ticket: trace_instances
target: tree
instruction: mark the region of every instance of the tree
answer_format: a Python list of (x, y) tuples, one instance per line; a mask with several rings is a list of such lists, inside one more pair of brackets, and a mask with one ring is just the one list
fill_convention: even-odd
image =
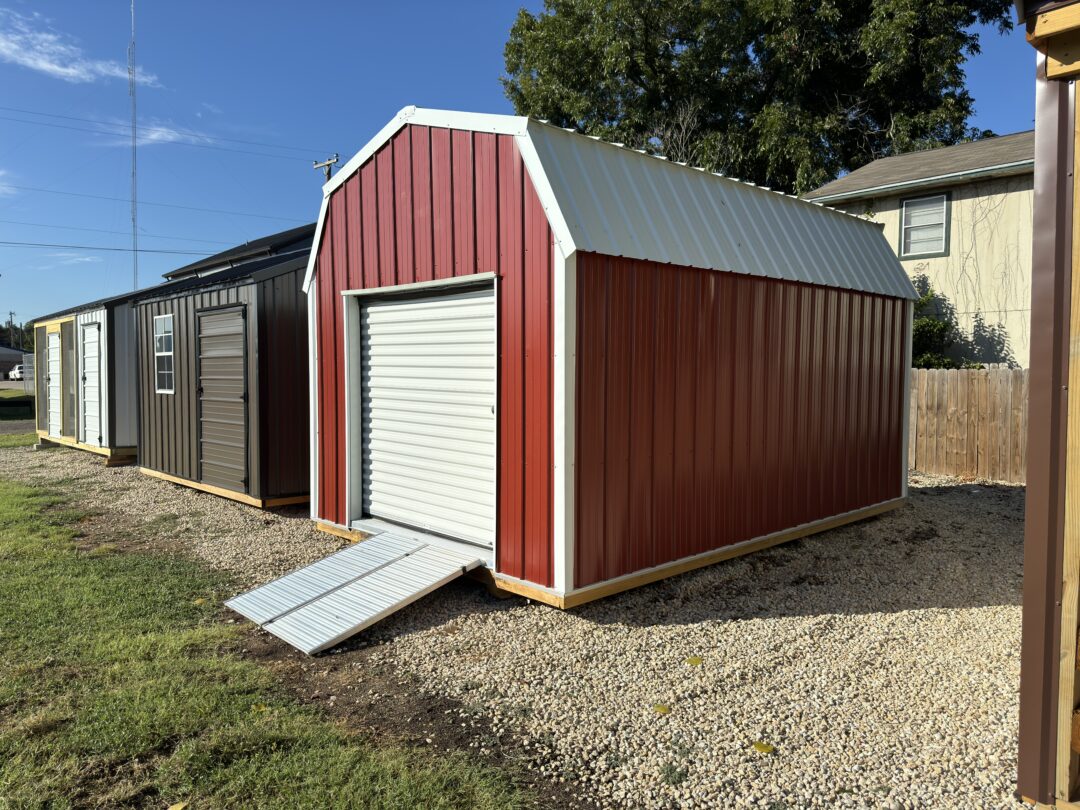
[(940, 316), (937, 312), (937, 297), (928, 280), (920, 290), (920, 297), (914, 304), (912, 327), (912, 368), (956, 368), (960, 365), (946, 354), (955, 342), (956, 336), (955, 326), (951, 318)]
[(992, 24), (1003, 32), (1012, 26), (1008, 0), (546, 0), (543, 12), (519, 11), (505, 47), (505, 91), (517, 112), (745, 179), (800, 194), (879, 157), (988, 135), (966, 126), (974, 104), (964, 85), (963, 61), (980, 50), (975, 23)]

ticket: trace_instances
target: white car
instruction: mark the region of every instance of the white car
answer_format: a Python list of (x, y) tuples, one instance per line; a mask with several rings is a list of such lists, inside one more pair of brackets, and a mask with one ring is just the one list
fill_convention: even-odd
[(21, 363), (12, 368), (8, 375), (8, 380), (24, 380), (24, 367)]

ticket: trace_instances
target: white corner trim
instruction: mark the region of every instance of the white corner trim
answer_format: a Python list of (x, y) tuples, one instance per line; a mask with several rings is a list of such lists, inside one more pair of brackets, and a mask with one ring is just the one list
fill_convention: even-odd
[(313, 242), (309, 254), (302, 289), (307, 293), (314, 280), (314, 271), (323, 236), (325, 221), (328, 213), (329, 197), (325, 195), (321, 203)]
[(317, 339), (318, 316), (317, 283), (314, 279), (307, 289), (308, 300), (309, 380), (309, 437), (310, 441), (309, 456), (309, 495), (310, 515), (312, 519), (319, 519), (318, 460), (318, 362)]
[(913, 322), (914, 303), (909, 300), (904, 302), (905, 312), (905, 347), (902, 437), (902, 469), (901, 473), (902, 487), (902, 497), (908, 497), (909, 460), (910, 412), (911, 380)]
[(559, 594), (569, 593), (574, 587), (575, 529), (575, 448), (576, 356), (576, 254), (562, 255), (557, 247), (553, 257), (553, 380), (552, 403), (553, 457), (553, 579), (554, 591)]
[(356, 417), (359, 413), (361, 402), (359, 390), (361, 377), (360, 308), (356, 300), (342, 296), (343, 340), (344, 382), (345, 454), (345, 524), (351, 526), (353, 521), (362, 515), (362, 490), (361, 471), (363, 467), (363, 455), (362, 434)]
[(546, 215), (555, 239), (561, 250), (563, 257), (570, 257), (576, 249), (570, 228), (559, 204), (542, 161), (526, 128), (525, 132), (515, 137), (516, 144), (537, 195)]

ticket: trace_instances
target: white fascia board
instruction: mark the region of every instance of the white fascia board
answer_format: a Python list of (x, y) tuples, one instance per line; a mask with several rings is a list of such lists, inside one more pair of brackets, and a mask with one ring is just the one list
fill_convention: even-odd
[(310, 250), (302, 288), (305, 293), (310, 293), (309, 289), (313, 282), (315, 265), (319, 254), (323, 233), (325, 221), (328, 212), (329, 196), (324, 196), (320, 206), (313, 243)]
[(803, 199), (807, 202), (823, 205), (851, 201), (900, 192), (908, 190), (956, 182), (966, 182), (978, 179), (1026, 173), (1026, 169), (1034, 169), (1034, 159), (1028, 159), (971, 170), (967, 170), (912, 180), (881, 185), (848, 192)]
[(515, 140), (539, 200), (544, 210), (556, 242), (564, 258), (568, 258), (574, 254), (576, 247), (569, 227), (534, 143), (528, 133), (529, 119), (520, 119), (526, 122), (525, 130), (522, 134), (515, 136)]
[[(528, 120), (524, 117), (431, 109), (406, 106), (372, 138), (329, 180), (323, 186), (323, 200), (304, 283), (305, 291), (313, 276), (314, 266), (322, 238), (324, 221), (329, 197), (402, 128), (410, 123), (424, 126), (519, 136), (525, 136)], [(535, 185), (537, 173), (533, 172)]]

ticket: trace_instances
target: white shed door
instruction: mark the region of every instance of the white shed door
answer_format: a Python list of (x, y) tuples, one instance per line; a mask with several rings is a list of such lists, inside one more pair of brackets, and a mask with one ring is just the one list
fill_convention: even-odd
[(50, 436), (60, 436), (62, 428), (62, 399), (61, 376), (61, 341), (59, 332), (52, 332), (47, 335), (47, 383), (48, 405), (48, 432)]
[(102, 441), (101, 428), (100, 347), (100, 324), (92, 323), (81, 326), (81, 354), (80, 358), (81, 370), (80, 390), (81, 410), (81, 440), (88, 444), (100, 446)]
[(363, 512), (368, 515), (493, 548), (495, 537), (496, 511), (496, 326), (494, 289), (490, 287), (481, 290), (417, 298), (362, 301), (360, 315)]

